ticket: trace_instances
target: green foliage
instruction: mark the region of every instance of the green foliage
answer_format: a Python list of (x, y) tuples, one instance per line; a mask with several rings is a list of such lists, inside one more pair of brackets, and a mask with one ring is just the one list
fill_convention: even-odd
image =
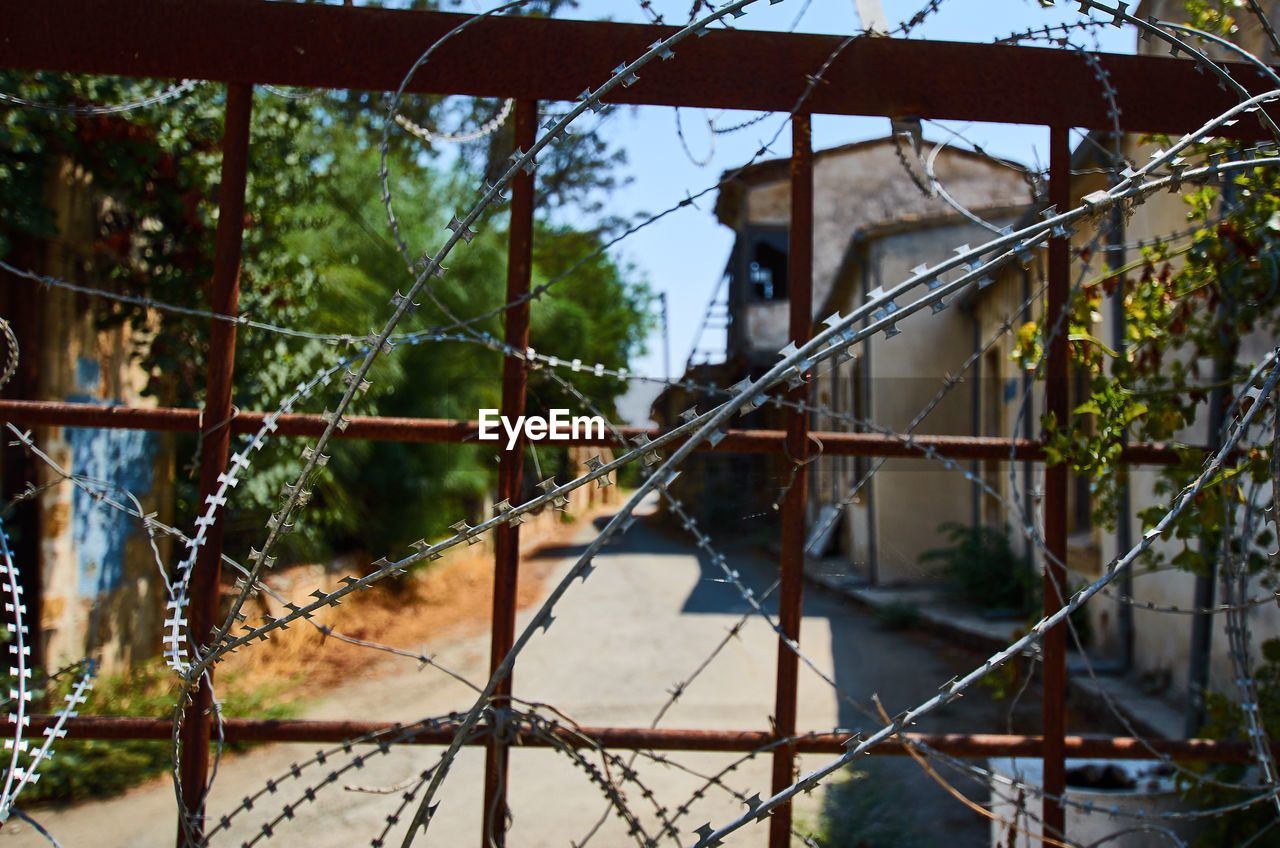
[[(81, 186), (80, 201), (91, 206), (93, 229), (89, 245), (77, 244), (96, 285), (190, 309), (207, 310), (213, 266), (225, 94), (223, 86), (207, 84), (161, 106), (120, 115), (73, 116), (23, 108), (5, 108), (0, 116), (0, 197), (0, 232), (0, 256), (27, 246), (26, 255), (40, 255), (37, 240), (58, 236), (55, 217), (47, 205), (47, 187), (60, 174), (73, 174)], [(314, 276), (286, 247), (291, 233), (312, 223), (292, 213), (314, 192), (313, 153), (293, 143), (310, 118), (305, 105), (260, 96), (255, 102), (249, 156), (252, 165), (246, 193), (240, 309), (254, 317), (289, 326), (305, 325), (313, 313)], [(199, 406), (203, 398), (209, 322), (168, 311), (156, 312), (135, 304), (90, 299), (89, 307), (102, 327), (129, 323), (138, 333), (134, 356), (151, 377), (145, 390), (164, 405)], [(314, 373), (326, 352), (318, 343), (285, 346), (272, 334), (244, 329), (238, 334), (236, 404), (240, 409), (270, 408), (301, 375)], [(123, 102), (156, 92), (163, 84), (134, 82), (117, 78), (9, 71), (0, 78), (3, 89), (34, 100), (64, 104)], [(194, 478), (179, 478), (180, 520), (193, 519)], [(194, 451), (194, 437), (181, 440), (185, 451)]]
[[(63, 168), (75, 173), (92, 189), (96, 210), (91, 260), (101, 283), (109, 282), (121, 291), (195, 309), (207, 309), (214, 250), (224, 96), (222, 86), (208, 84), (162, 106), (123, 115), (72, 116), (18, 107), (0, 111), (0, 209), (0, 254), (8, 255), (17, 240), (54, 237), (56, 220), (46, 204), (46, 186)], [(251, 312), (270, 310), (272, 320), (291, 325), (303, 317), (304, 293), (313, 281), (283, 247), (290, 225), (303, 224), (286, 211), (304, 200), (312, 186), (309, 160), (292, 142), (308, 118), (303, 105), (260, 98), (256, 104), (250, 144), (251, 177), (247, 188), (241, 292), (241, 309)], [(153, 373), (148, 390), (166, 404), (190, 405), (200, 401), (209, 324), (170, 313), (151, 315), (141, 305), (97, 303), (96, 315), (104, 325), (130, 321), (138, 328), (153, 320), (155, 332), (142, 354), (141, 364)], [(128, 101), (164, 86), (113, 78), (10, 71), (0, 74), (3, 89), (34, 100), (67, 104)], [(262, 364), (275, 340), (258, 333), (244, 333), (239, 351), (241, 367)], [(261, 400), (260, 387), (250, 383), (242, 389), (244, 409)]]
[[(1190, 245), (1180, 249), (1161, 241), (1144, 248), (1136, 267), (1107, 269), (1101, 280), (1075, 291), (1069, 321), (1069, 353), (1073, 367), (1089, 376), (1089, 394), (1066, 421), (1042, 420), (1052, 462), (1063, 462), (1091, 480), (1095, 523), (1114, 528), (1121, 488), (1128, 478), (1118, 459), (1122, 441), (1202, 441), (1197, 422), (1216, 443), (1232, 424), (1225, 414), (1256, 364), (1240, 341), (1251, 334), (1274, 340), (1280, 333), (1280, 169), (1268, 165), (1236, 169), (1219, 178), (1184, 185), (1182, 200), (1194, 231)], [(1167, 564), (1204, 577), (1210, 575), (1218, 557), (1230, 558), (1271, 589), (1278, 584), (1265, 552), (1274, 546), (1274, 533), (1263, 523), (1251, 538), (1243, 538), (1234, 516), (1253, 486), (1268, 481), (1268, 452), (1250, 448), (1227, 462), (1162, 534), (1165, 545), (1150, 549), (1146, 563), (1154, 568)], [(1274, 824), (1275, 807), (1260, 803), (1246, 810), (1209, 818), (1211, 832), (1201, 839), (1201, 845), (1280, 844), (1280, 834), (1253, 840), (1265, 824)], [(1268, 735), (1280, 732), (1280, 641), (1264, 644), (1266, 660), (1257, 677)], [(1242, 4), (1215, 0), (1186, 2), (1188, 24), (1228, 39), (1238, 31), (1231, 12)], [(1163, 468), (1153, 493), (1163, 502), (1169, 501), (1201, 475), (1205, 459), (1199, 451), (1184, 450), (1181, 463)], [(1121, 297), (1126, 318), (1124, 350), (1110, 350), (1090, 337), (1105, 295)], [(1228, 696), (1208, 693), (1209, 733), (1219, 738), (1244, 739), (1240, 709)], [(1215, 156), (1228, 161), (1244, 159), (1244, 149), (1232, 141), (1212, 140), (1191, 146), (1183, 155), (1191, 168)], [(1240, 801), (1244, 794), (1221, 788), (1186, 786), (1198, 810)], [(1044, 344), (1042, 328), (1034, 325), (1020, 335), (1017, 356), (1030, 367)], [(1206, 767), (1219, 780), (1236, 783), (1245, 777), (1245, 766)], [(1164, 518), (1168, 508), (1162, 503), (1137, 513), (1148, 531)], [(1149, 139), (1167, 148), (1167, 137)]]
[[(1118, 462), (1123, 440), (1179, 443), (1197, 422), (1215, 424), (1254, 367), (1241, 346), (1241, 338), (1253, 333), (1280, 336), (1280, 170), (1269, 166), (1237, 170), (1219, 180), (1188, 186), (1183, 195), (1188, 221), (1196, 227), (1191, 245), (1178, 251), (1162, 241), (1143, 248), (1141, 261), (1131, 268), (1106, 270), (1101, 280), (1074, 291), (1068, 329), (1070, 364), (1089, 378), (1089, 391), (1065, 422), (1048, 415), (1042, 419), (1049, 464), (1067, 463), (1074, 473), (1090, 479), (1095, 524), (1111, 529), (1115, 525), (1121, 488), (1127, 481), (1127, 471)], [(1164, 539), (1181, 541), (1180, 551), (1152, 550), (1147, 561), (1153, 568), (1166, 562), (1202, 575), (1208, 566), (1202, 551), (1221, 547), (1223, 519), (1245, 498), (1246, 487), (1267, 479), (1267, 454), (1252, 449), (1224, 468), (1165, 532)], [(1126, 344), (1122, 351), (1112, 350), (1092, 336), (1105, 296), (1122, 296), (1126, 322)], [(1186, 4), (1190, 24), (1225, 37), (1237, 31), (1229, 2), (1193, 2)], [(1181, 464), (1164, 468), (1155, 494), (1166, 498), (1179, 492), (1202, 471), (1203, 456), (1188, 449)], [(1252, 574), (1264, 574), (1267, 565), (1261, 551), (1271, 543), (1270, 530), (1251, 540), (1234, 540), (1232, 553), (1245, 559)], [(1020, 332), (1015, 356), (1029, 368), (1039, 361), (1043, 347), (1043, 328), (1033, 321)], [(1194, 163), (1215, 156), (1240, 160), (1244, 151), (1232, 143), (1215, 140), (1193, 146), (1184, 157)], [(1162, 506), (1140, 512), (1147, 529), (1165, 515)]]
[[(1195, 843), (1198, 848), (1214, 848), (1218, 846), (1250, 844), (1265, 846), (1280, 846), (1280, 833), (1275, 829), (1276, 811), (1269, 798), (1243, 809), (1211, 817)], [(1258, 697), (1259, 714), (1266, 734), (1272, 740), (1280, 738), (1280, 639), (1270, 639), (1262, 644), (1263, 661), (1254, 671), (1254, 681)], [(1200, 737), (1243, 742), (1249, 741), (1247, 725), (1242, 708), (1230, 698), (1210, 691), (1206, 696), (1206, 723)], [(1238, 803), (1256, 794), (1258, 790), (1236, 789), (1200, 782), (1183, 775), (1178, 779), (1182, 793), (1195, 809), (1210, 809)], [(1258, 776), (1250, 763), (1208, 764), (1188, 764), (1189, 769), (1225, 784), (1247, 784), (1256, 782)], [(1251, 842), (1253, 837), (1265, 831), (1266, 836)]]
[(947, 521), (938, 529), (953, 542), (949, 547), (927, 551), (919, 557), (921, 563), (942, 562), (944, 577), (955, 585), (962, 601), (984, 609), (1010, 609), (1021, 612), (1030, 609), (1034, 596), (1034, 582), (1027, 559), (1014, 553), (1008, 537), (1007, 528), (999, 530), (983, 525), (973, 526)]
[[(470, 155), (444, 157), (395, 128), (387, 162), (399, 230), (413, 259), (402, 258), (390, 232), (379, 186), (382, 107), (367, 94), (351, 93), (320, 101), (298, 102), (267, 95), (254, 97), (239, 309), (259, 321), (319, 333), (347, 333), (359, 338), (388, 319), (390, 297), (417, 278), (411, 262), (442, 244), (451, 212), (470, 208), (481, 178), (466, 167)], [(179, 100), (124, 116), (74, 117), (12, 107), (0, 113), (0, 254), (57, 235), (45, 188), (60, 167), (78, 168), (99, 200), (92, 263), (102, 285), (191, 309), (207, 309), (214, 254), (224, 87), (207, 83)], [(442, 531), (456, 519), (474, 520), (497, 474), (492, 447), (349, 442), (317, 480), (311, 505), (283, 546), (285, 558), (313, 558), (341, 549), (387, 550)], [(623, 368), (648, 331), (649, 293), (602, 252), (603, 236), (539, 221), (535, 233), (534, 286), (554, 285), (533, 303), (530, 345), (565, 359)], [(501, 357), (480, 343), (422, 341), (381, 357), (353, 414), (468, 419), (499, 404)], [(474, 332), (501, 339), (504, 319), (498, 309), (504, 304), (507, 215), (498, 210), (479, 222), (477, 239), (450, 254), (447, 275), (420, 299), (422, 307), (400, 330), (450, 329), (461, 318)], [(152, 376), (148, 390), (165, 405), (199, 406), (203, 399), (208, 321), (98, 301), (95, 314), (104, 325), (126, 322), (153, 330), (136, 353)], [(275, 409), (303, 382), (359, 350), (239, 327), (234, 402), (238, 409)], [(284, 484), (296, 478), (302, 441), (275, 438), (259, 453), (225, 515), (229, 546), (243, 549), (256, 542)], [(157, 89), (122, 79), (6, 71), (0, 85), (29, 99), (63, 103), (124, 102)], [(550, 206), (579, 202), (610, 185), (613, 157), (594, 141), (593, 152), (557, 153), (539, 169), (541, 197)], [(528, 413), (541, 414), (553, 405), (588, 412), (537, 370), (530, 378)], [(620, 379), (578, 374), (577, 387), (608, 416), (626, 385)], [(179, 462), (177, 522), (188, 523), (197, 513), (196, 463)], [(427, 109), (414, 117), (431, 126), (457, 116), (457, 102), (411, 97), (405, 107)], [(539, 458), (546, 471), (560, 471), (564, 452), (548, 449)], [(505, 144), (500, 133), (484, 140), (486, 160)], [(178, 439), (180, 458), (196, 454), (195, 437)]]
[[(54, 743), (52, 756), (39, 767), (40, 780), (26, 788), (21, 796), (23, 801), (69, 801), (117, 794), (146, 779), (167, 772), (171, 766), (169, 740), (86, 740), (70, 736)], [(126, 674), (98, 679), (83, 710), (94, 715), (167, 718), (171, 716), (178, 688), (171, 672), (160, 663), (137, 668)], [(276, 688), (258, 686), (248, 687), (238, 682), (235, 675), (224, 675), (218, 686), (218, 696), (223, 699), (223, 715), (279, 719), (292, 718), (296, 713), (294, 705), (276, 702)], [(65, 677), (49, 686), (45, 694), (54, 708), (71, 687), (73, 680)]]
[[(608, 195), (628, 181), (618, 176), (618, 169), (628, 161), (624, 149), (610, 149), (602, 132), (572, 133), (540, 152), (535, 177), (535, 206), (543, 212), (573, 209), (600, 223), (589, 231), (596, 236), (615, 231), (626, 221), (602, 215)], [(483, 180), (492, 184), (511, 167), (510, 153), (514, 148), (514, 121), (508, 120), (494, 131), (463, 142), (425, 141), (395, 126), (387, 136), (392, 158), (403, 161), (448, 160), (456, 154), (462, 168), (475, 177), (475, 187)], [(419, 126), (441, 132), (472, 133), (486, 125), (504, 108), (502, 100), (404, 93), (398, 112)], [(335, 124), (343, 127), (361, 147), (376, 150), (382, 142), (387, 101), (380, 95), (367, 92), (349, 91), (334, 94), (327, 102)], [(606, 107), (599, 119), (608, 120), (616, 107)], [(552, 1), (552, 7), (568, 5)]]
[(1183, 5), (1187, 21), (1196, 28), (1217, 36), (1228, 39), (1240, 31), (1230, 10), (1241, 7), (1241, 3), (1236, 0), (1185, 0)]
[[(1014, 660), (1003, 664), (994, 668), (978, 680), (978, 685), (988, 690), (993, 701), (1003, 701), (1021, 690), (1025, 683), (1027, 673), (1020, 662)], [(1024, 631), (1019, 631), (1014, 634), (1015, 638), (1020, 638)]]
[[(399, 329), (426, 335), (420, 343), (402, 343), (372, 371), (372, 390), (360, 399), (356, 414), (424, 418), (473, 419), (481, 408), (500, 407), (502, 356), (476, 341), (432, 341), (431, 328), (448, 329), (461, 318), (473, 332), (499, 339), (503, 336), (503, 314), (488, 315), (506, 303), (507, 215), (495, 212), (478, 224), (476, 239), (452, 252), (445, 277), (417, 299), (421, 306)], [(350, 332), (353, 327), (379, 327), (386, 317), (388, 300), (396, 290), (406, 291), (414, 278), (388, 229), (382, 200), (369, 182), (381, 166), (378, 150), (362, 144), (360, 133), (334, 122), (314, 124), (312, 135), (297, 142), (325, 152), (316, 171), (321, 188), (311, 206), (297, 212), (313, 226), (295, 229), (288, 246), (316, 279), (313, 328), (321, 332)], [(329, 546), (381, 550), (402, 548), (415, 539), (441, 533), (458, 518), (474, 519), (496, 476), (495, 446), (371, 442), (345, 445), (336, 452), (314, 494)], [(565, 359), (624, 368), (649, 329), (649, 293), (604, 253), (600, 236), (538, 222), (534, 232), (533, 287), (550, 286), (531, 305), (530, 346)], [(399, 231), (412, 256), (437, 249), (452, 213), (473, 203), (476, 178), (456, 163), (450, 171), (437, 171), (403, 151), (393, 151), (388, 166)], [(545, 415), (552, 406), (589, 414), (540, 369), (529, 374), (526, 414)], [(614, 401), (627, 387), (623, 380), (574, 374), (577, 388), (606, 415), (614, 414)], [(258, 475), (250, 483), (254, 503), (268, 504), (293, 468), (287, 458), (297, 456), (298, 446), (284, 443), (276, 476)], [(564, 451), (544, 446), (538, 448), (543, 477), (563, 470)], [(255, 533), (266, 513), (246, 511), (246, 534)], [(531, 485), (538, 482), (531, 467), (525, 474)]]

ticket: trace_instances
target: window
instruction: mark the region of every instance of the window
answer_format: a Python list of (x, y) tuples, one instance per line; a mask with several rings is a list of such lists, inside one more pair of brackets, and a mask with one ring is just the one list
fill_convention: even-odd
[(787, 234), (785, 230), (768, 230), (748, 229), (745, 240), (744, 272), (748, 285), (749, 299), (753, 301), (778, 301), (787, 299), (788, 284), (788, 263)]

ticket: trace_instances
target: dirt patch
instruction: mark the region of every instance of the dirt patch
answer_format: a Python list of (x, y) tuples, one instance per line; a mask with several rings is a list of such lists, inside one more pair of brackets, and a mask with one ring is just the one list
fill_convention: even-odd
[[(319, 698), (354, 678), (373, 679), (407, 663), (407, 658), (344, 640), (339, 636), (393, 648), (415, 655), (431, 655), (431, 644), (439, 639), (472, 636), (487, 632), (491, 623), (494, 557), (489, 543), (456, 549), (428, 567), (377, 586), (317, 615), (312, 622), (332, 631), (333, 636), (310, 624), (296, 624), (273, 634), (267, 642), (233, 654), (219, 669), (242, 685), (274, 689), (275, 699), (292, 701)], [(541, 550), (567, 545), (580, 530), (598, 516), (615, 511), (613, 503), (597, 503), (565, 520), (550, 511), (521, 527), (521, 560), (517, 602), (521, 610), (545, 598), (544, 583), (561, 558), (535, 555)], [(297, 566), (271, 574), (267, 584), (290, 602), (303, 604), (315, 589), (332, 590), (345, 575), (358, 573), (367, 560), (346, 563), (347, 568), (335, 570), (317, 566)], [(266, 593), (258, 599), (260, 615), (278, 615), (284, 609), (280, 602)]]

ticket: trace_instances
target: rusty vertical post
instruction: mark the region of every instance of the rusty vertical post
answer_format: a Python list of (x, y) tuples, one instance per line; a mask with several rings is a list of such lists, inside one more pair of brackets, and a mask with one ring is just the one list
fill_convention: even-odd
[[(496, 670), (514, 644), (519, 561), (519, 528), (502, 524), (495, 530), (495, 574), (493, 594), (490, 673)], [(509, 305), (528, 294), (531, 284), (534, 197), (534, 175), (522, 172), (513, 181), (508, 252), (507, 299)], [(505, 826), (508, 748), (502, 741), (491, 740), (487, 746), (482, 836), (484, 848), (501, 848), (505, 843)], [(503, 363), (501, 415), (511, 421), (524, 414), (528, 368), (525, 359), (507, 355)], [(499, 461), (498, 500), (508, 500), (513, 506), (519, 503), (522, 485), (524, 437), (522, 433), (513, 448), (501, 450)], [(528, 348), (530, 304), (526, 301), (506, 309), (504, 344), (520, 352)], [(514, 143), (517, 149), (528, 150), (536, 141), (537, 101), (518, 100), (515, 108)], [(512, 693), (512, 676), (508, 676), (493, 694), (499, 708), (507, 706), (501, 702)]]
[[(788, 412), (786, 454), (793, 466), (785, 472), (784, 484), (787, 488), (783, 499), (780, 571), (779, 623), (784, 637), (779, 639), (774, 718), (778, 737), (795, 736), (797, 716), (798, 656), (785, 640), (798, 644), (802, 614), (803, 560), (807, 479), (808, 412), (793, 409)], [(812, 317), (811, 294), (813, 224), (813, 165), (810, 115), (797, 113), (792, 120), (791, 192), (789, 236), (788, 287), (791, 339), (799, 346), (810, 340)], [(773, 751), (772, 790), (775, 794), (792, 783), (795, 746), (785, 745)], [(792, 811), (789, 802), (776, 808), (770, 821), (770, 848), (785, 848), (790, 842)], [(808, 401), (807, 384), (790, 392), (790, 400)]]
[[(216, 315), (237, 315), (252, 102), (252, 85), (230, 82), (227, 87), (213, 278), (210, 308)], [(236, 324), (217, 320), (211, 322), (204, 410), (200, 438), (200, 509), (204, 508), (207, 498), (215, 494), (228, 460), (231, 428), (223, 425), (232, 417), (232, 393), (236, 337)], [(183, 807), (178, 816), (187, 815), (187, 828), (179, 819), (178, 846), (203, 843), (203, 818), (210, 754), (212, 693), (209, 679), (201, 682), (184, 713), (181, 742), (182, 758), (180, 776)], [(205, 543), (197, 552), (190, 587), (189, 629), (197, 645), (207, 645), (218, 614), (223, 528), (218, 511), (206, 532)]]
[[(1060, 624), (1045, 633), (1042, 649), (1043, 669), (1043, 765), (1044, 775), (1043, 824), (1045, 836), (1064, 839), (1065, 813), (1059, 798), (1065, 790), (1066, 625)], [(1069, 415), (1066, 311), (1069, 294), (1069, 236), (1050, 238), (1048, 258), (1048, 298), (1045, 326), (1050, 327), (1060, 320), (1047, 353), (1046, 382), (1046, 412), (1055, 416), (1060, 425), (1065, 425)], [(1044, 535), (1047, 551), (1043, 587), (1044, 615), (1049, 616), (1060, 610), (1066, 597), (1066, 539), (1068, 468), (1060, 463), (1045, 470)], [(1050, 127), (1049, 200), (1061, 214), (1071, 207), (1069, 130), (1064, 127)]]

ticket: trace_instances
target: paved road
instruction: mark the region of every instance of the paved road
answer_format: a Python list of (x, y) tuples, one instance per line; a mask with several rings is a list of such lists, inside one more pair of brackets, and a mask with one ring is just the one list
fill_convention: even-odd
[[(606, 547), (590, 580), (574, 584), (548, 632), (537, 637), (517, 665), (515, 692), (528, 701), (546, 703), (581, 725), (649, 726), (677, 682), (686, 680), (747, 610), (746, 604), (681, 537), (639, 521), (628, 535)], [(317, 803), (299, 803), (307, 785), (321, 783), (343, 756), (303, 770), (301, 781), (289, 777), (291, 764), (307, 761), (318, 747), (277, 745), (226, 760), (215, 782), (210, 809), (215, 819), (234, 810), (244, 795), (260, 790), (269, 776), (284, 776), (275, 791), (233, 817), (230, 829), (213, 840), (214, 845), (264, 844), (262, 825), (277, 818), (286, 804), (297, 805), (294, 819), (271, 829), (277, 841), (316, 848), (369, 844), (401, 802), (402, 789), (379, 795), (343, 789), (343, 785), (395, 788), (434, 762), (438, 749), (404, 748), (373, 757), (319, 794)], [(800, 727), (815, 730), (875, 726), (865, 713), (875, 692), (891, 714), (924, 699), (972, 659), (910, 635), (880, 630), (859, 610), (816, 592), (806, 598), (802, 650), (858, 703), (844, 703), (816, 673), (801, 667)], [(772, 709), (776, 639), (759, 618), (751, 620), (665, 716), (663, 727), (767, 730)], [(512, 756), (512, 846), (567, 846), (581, 841), (606, 808), (584, 770), (550, 750), (519, 750)], [(38, 809), (36, 816), (67, 848), (150, 848), (173, 843), (173, 788), (162, 781), (119, 798), (60, 810)], [(956, 848), (986, 844), (987, 825), (947, 796), (907, 761), (874, 759), (874, 780), (864, 782), (880, 800), (858, 814), (916, 825), (934, 843)], [(415, 668), (341, 688), (306, 714), (308, 718), (358, 717), (406, 722), (470, 707), (469, 689), (433, 671)], [(479, 844), (481, 762), (477, 751), (469, 751), (452, 772), (428, 838), (414, 844), (463, 846)], [(673, 754), (685, 770), (666, 764), (638, 763), (637, 773), (670, 815), (703, 785), (703, 777), (728, 766), (734, 757)], [(976, 697), (948, 710), (931, 729), (1001, 732), (1000, 711)], [(487, 636), (430, 646), (442, 663), (479, 682), (487, 661)], [(721, 823), (743, 807), (713, 788), (678, 823), (684, 836), (708, 819)], [(736, 769), (724, 780), (747, 794), (768, 789), (768, 760), (762, 756)], [(732, 563), (758, 592), (777, 574), (771, 562), (740, 554)], [(45, 844), (28, 826), (11, 823), (0, 832), (0, 848)], [(592, 844), (607, 846), (631, 844), (619, 819), (611, 817)], [(627, 803), (652, 827), (653, 807), (634, 786), (627, 789)], [(821, 792), (799, 804), (799, 822), (815, 824), (821, 812)], [(580, 546), (542, 552), (561, 559), (549, 585), (563, 576)], [(735, 836), (730, 845), (764, 845), (764, 828), (758, 827)], [(587, 543), (593, 531), (587, 527), (575, 543)], [(827, 759), (816, 756), (803, 762), (808, 769)], [(402, 831), (393, 830), (387, 844), (399, 844)]]

